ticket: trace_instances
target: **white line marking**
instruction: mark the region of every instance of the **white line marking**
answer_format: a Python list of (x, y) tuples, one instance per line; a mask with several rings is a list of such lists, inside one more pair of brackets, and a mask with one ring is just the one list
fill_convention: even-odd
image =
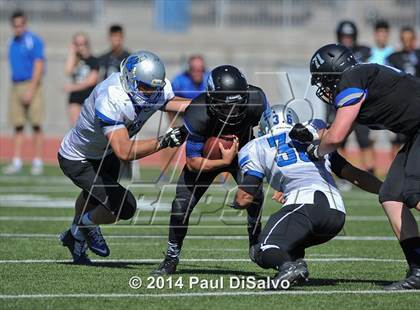
[[(28, 216), (0, 216), (0, 221), (43, 221), (47, 222), (64, 221), (71, 221), (73, 217), (36, 216), (38, 217)], [(195, 216), (190, 218), (190, 222), (194, 223), (198, 221), (201, 222), (222, 222), (226, 223), (233, 222), (237, 223), (240, 222), (246, 222), (246, 215), (240, 216), (208, 216), (204, 215), (200, 217)], [(34, 209), (32, 208), (47, 209), (74, 209), (73, 205), (67, 205), (62, 201), (57, 201), (57, 204), (47, 203), (48, 204), (36, 203), (32, 203), (32, 206), (18, 204), (14, 205), (0, 205), (0, 208), (27, 208)], [(156, 216), (152, 218), (156, 221), (167, 221), (169, 217), (169, 206), (168, 204), (160, 205), (156, 210), (154, 205), (146, 204), (139, 207), (138, 210), (143, 211), (154, 211), (158, 213), (164, 213), (168, 214), (167, 216)], [(377, 222), (388, 221), (385, 216), (348, 216), (345, 221), (358, 222)], [(150, 218), (150, 215), (141, 215), (141, 213), (136, 221), (140, 224), (144, 220)], [(263, 221), (267, 221), (269, 217), (265, 216), (260, 219)], [(416, 221), (420, 221), (420, 217), (416, 217)]]
[[(339, 257), (335, 258), (308, 258), (304, 260), (311, 262), (393, 262), (403, 263), (407, 262), (403, 259), (384, 259), (378, 258), (356, 257)], [(20, 260), (0, 260), (0, 264), (32, 264), (55, 263), (69, 263), (72, 261), (68, 259), (24, 259)], [(91, 262), (98, 263), (158, 263), (162, 261), (162, 258), (155, 259), (152, 258), (148, 259), (96, 259)], [(183, 262), (243, 262), (252, 263), (250, 259), (236, 258), (216, 258), (190, 259), (182, 259)]]
[(36, 299), (69, 298), (165, 298), (188, 297), (212, 297), (235, 296), (256, 296), (279, 295), (335, 295), (346, 294), (357, 295), (361, 294), (365, 295), (369, 295), (373, 294), (378, 295), (401, 294), (419, 294), (420, 290), (389, 291), (381, 290), (333, 290), (329, 291), (313, 290), (291, 290), (289, 291), (232, 291), (210, 292), (172, 293), (168, 293), (144, 294), (140, 293), (136, 294), (135, 293), (127, 294), (70, 294), (36, 294), (28, 295), (30, 294), (12, 295), (0, 295), (0, 299)]
[[(394, 237), (386, 236), (337, 236), (332, 240), (357, 241), (393, 241), (397, 239)], [(58, 234), (27, 233), (26, 233), (0, 233), (0, 238), (51, 238), (56, 239), (58, 236)], [(200, 240), (248, 240), (248, 236), (234, 236), (228, 235), (224, 236), (222, 235), (216, 236), (194, 235), (190, 235), (185, 238)], [(105, 235), (106, 239), (167, 239), (167, 235)]]

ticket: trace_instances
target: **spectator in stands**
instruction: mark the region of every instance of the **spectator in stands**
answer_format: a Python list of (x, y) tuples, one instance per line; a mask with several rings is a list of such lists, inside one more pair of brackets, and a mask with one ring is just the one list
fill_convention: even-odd
[(420, 78), (420, 49), (416, 49), (416, 34), (415, 30), (411, 27), (405, 27), (401, 28), (400, 33), (400, 39), (402, 47), (401, 51), (396, 52), (390, 55), (387, 59), (387, 64), (405, 72), (413, 75)]
[[(420, 78), (420, 50), (416, 48), (416, 35), (415, 30), (411, 27), (401, 27), (400, 34), (400, 39), (402, 47), (402, 50), (394, 53), (389, 56), (386, 60), (387, 64), (405, 72), (413, 75)], [(405, 142), (405, 136), (401, 134), (397, 134), (393, 140), (391, 141), (393, 146), (393, 158), (398, 151)]]
[(10, 119), (14, 127), (14, 157), (10, 165), (4, 167), (3, 172), (7, 174), (11, 174), (18, 173), (22, 168), (22, 151), (24, 139), (24, 135), (23, 130), (26, 123), (31, 123), (33, 132), (34, 154), (31, 172), (34, 175), (40, 175), (43, 171), (42, 153), (43, 139), (42, 132), (43, 110), (43, 97), (41, 83), (45, 67), (44, 44), (40, 37), (27, 29), (27, 19), (23, 11), (16, 11), (12, 15), (10, 19), (14, 34), (13, 38), (10, 40), (8, 57), (11, 70), (12, 85), (10, 103)]
[(364, 63), (368, 62), (371, 55), (371, 51), (370, 47), (363, 45), (358, 45), (358, 30), (356, 24), (352, 21), (348, 20), (344, 20), (339, 23), (336, 29), (337, 42), (351, 49), (357, 61)]
[(73, 82), (64, 86), (64, 91), (69, 93), (69, 112), (71, 124), (74, 126), (80, 113), (84, 100), (88, 97), (98, 81), (99, 62), (96, 57), (92, 56), (90, 46), (89, 40), (86, 34), (82, 33), (76, 33), (73, 37), (72, 41), (69, 47), (69, 51), (65, 67), (65, 71), (66, 75), (70, 76)]
[(205, 68), (205, 62), (203, 56), (199, 55), (192, 55), (188, 60), (188, 70), (178, 75), (173, 79), (172, 84), (173, 90), (176, 96), (181, 96), (185, 98), (193, 99), (194, 98), (204, 91), (205, 91), (208, 74)]
[(99, 57), (100, 67), (100, 81), (104, 80), (113, 73), (120, 71), (120, 62), (130, 55), (131, 53), (124, 48), (124, 31), (122, 26), (118, 24), (110, 25), (109, 32), (110, 51), (106, 53)]
[(375, 23), (374, 28), (374, 36), (375, 46), (371, 48), (371, 56), (369, 60), (370, 63), (375, 63), (383, 65), (386, 63), (386, 58), (394, 52), (394, 48), (389, 45), (390, 27), (388, 22), (384, 20), (380, 20)]
[[(363, 63), (368, 61), (371, 56), (371, 49), (368, 47), (363, 45), (359, 45), (357, 40), (358, 36), (358, 30), (355, 23), (351, 21), (343, 21), (338, 24), (336, 31), (337, 42), (344, 45), (353, 51), (355, 57), (358, 61)], [(373, 146), (374, 142), (371, 138), (369, 127), (363, 125), (357, 124), (354, 129), (355, 136), (361, 151), (361, 163), (364, 169), (373, 172), (374, 170), (374, 151)], [(330, 107), (328, 114), (328, 120), (330, 124), (335, 116), (335, 111)], [(341, 188), (345, 190), (345, 187)], [(345, 144), (344, 142), (343, 149)]]

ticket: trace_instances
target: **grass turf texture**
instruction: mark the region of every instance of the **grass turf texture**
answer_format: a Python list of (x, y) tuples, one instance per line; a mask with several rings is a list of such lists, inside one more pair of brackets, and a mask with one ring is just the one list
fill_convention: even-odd
[[(176, 275), (172, 276), (172, 281), (167, 278), (163, 289), (147, 289), (149, 273), (158, 265), (166, 248), (167, 225), (169, 212), (167, 208), (173, 198), (175, 186), (154, 185), (160, 171), (147, 169), (142, 170), (142, 182), (129, 184), (136, 196), (148, 202), (158, 201), (167, 207), (155, 212), (150, 208), (140, 212), (136, 221), (129, 221), (102, 228), (111, 250), (111, 257), (99, 260), (94, 266), (75, 266), (68, 263), (69, 255), (66, 249), (60, 246), (55, 235), (64, 230), (68, 225), (73, 212), (71, 205), (79, 190), (63, 177), (57, 167), (47, 167), (45, 177), (28, 177), (28, 168), (17, 176), (0, 176), (0, 305), (2, 309), (89, 308), (140, 308), (150, 309), (173, 308), (192, 308), (196, 309), (254, 307), (264, 309), (283, 308), (308, 308), (315, 305), (324, 309), (341, 308), (364, 308), (391, 309), (403, 306), (407, 309), (417, 308), (420, 300), (420, 293), (386, 293), (381, 290), (383, 285), (402, 278), (406, 268), (403, 256), (375, 196), (355, 189), (344, 194), (348, 215), (346, 226), (340, 237), (324, 245), (308, 249), (306, 253), (310, 272), (310, 281), (304, 286), (294, 288), (286, 292), (272, 292), (247, 288), (229, 289), (229, 278), (253, 276), (258, 279), (273, 275), (274, 271), (261, 269), (248, 260), (248, 244), (245, 226), (245, 215), (223, 206), (224, 199), (231, 201), (234, 193), (233, 184), (213, 186), (194, 211), (188, 236), (184, 244), (181, 262)], [(223, 277), (224, 289), (203, 289), (198, 284), (189, 289), (190, 277), (196, 277), (200, 280), (217, 280)], [(129, 288), (128, 281), (134, 275), (143, 279), (143, 286), (136, 290)], [(278, 208), (268, 197), (263, 213), (264, 219)], [(169, 288), (169, 282), (175, 283), (181, 276), (184, 287)], [(90, 254), (91, 259), (99, 259), (94, 254)], [(48, 202), (48, 208), (41, 205)]]

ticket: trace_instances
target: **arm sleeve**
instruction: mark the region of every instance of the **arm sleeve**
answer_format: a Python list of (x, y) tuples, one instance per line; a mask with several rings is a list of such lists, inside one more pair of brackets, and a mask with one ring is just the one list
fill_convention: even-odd
[(205, 138), (203, 137), (192, 134), (189, 134), (186, 141), (186, 158), (202, 157), (202, 151), (204, 147), (205, 142)]
[(350, 164), (336, 151), (329, 155), (329, 159), (331, 164), (331, 169), (334, 173), (336, 175), (340, 178), (343, 178), (342, 173), (343, 168), (347, 165)]
[(165, 79), (166, 84), (163, 91), (164, 91), (164, 96), (165, 102), (167, 102), (175, 97), (175, 94), (174, 94), (171, 82), (167, 79)]
[(38, 37), (34, 37), (34, 39), (33, 56), (34, 60), (45, 60), (44, 49), (44, 45), (43, 41), (39, 38)]
[(260, 178), (252, 175), (246, 174), (242, 179), (239, 184), (238, 187), (242, 190), (251, 195), (255, 197), (261, 187), (263, 179)]
[(367, 83), (363, 77), (365, 75), (359, 70), (354, 69), (344, 75), (338, 86), (337, 94), (334, 99), (334, 105), (337, 109), (343, 107), (354, 105), (358, 103), (362, 98), (366, 98), (368, 94), (367, 87)]
[(98, 96), (95, 103), (95, 117), (98, 121), (101, 128), (104, 134), (105, 135), (114, 130), (119, 129), (125, 127), (124, 116), (118, 105), (115, 101), (115, 96), (118, 96), (118, 94), (113, 92), (113, 88), (109, 88), (106, 96)]
[(256, 140), (252, 140), (246, 145), (242, 148), (238, 155), (238, 159), (240, 168), (244, 176), (248, 175), (256, 177), (262, 180), (264, 177), (264, 169), (259, 157)]

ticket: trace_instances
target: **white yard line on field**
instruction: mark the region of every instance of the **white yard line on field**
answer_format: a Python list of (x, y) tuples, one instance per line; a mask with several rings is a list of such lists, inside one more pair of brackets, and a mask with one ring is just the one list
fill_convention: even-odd
[[(58, 216), (0, 216), (0, 221), (5, 221), (40, 222), (38, 221), (47, 222), (65, 222), (72, 221), (74, 217)], [(238, 216), (231, 215), (223, 216), (209, 216), (204, 214), (199, 217), (190, 217), (190, 223), (203, 222), (219, 222), (223, 223), (227, 226), (231, 223), (246, 222), (246, 215)], [(139, 207), (138, 210), (143, 211), (153, 211), (157, 213), (166, 213), (168, 216), (153, 216), (153, 217), (154, 222), (167, 221), (169, 217), (170, 204), (160, 204), (156, 211), (156, 205), (152, 205), (151, 201), (147, 202), (143, 202)], [(66, 206), (66, 202), (58, 201), (54, 204), (50, 203), (41, 206), (41, 202), (33, 202), (31, 207), (20, 205), (7, 205), (7, 208), (17, 208), (66, 209), (73, 209), (75, 206)], [(387, 218), (384, 216), (347, 216), (346, 221), (349, 222), (388, 222)], [(153, 215), (149, 214), (144, 216), (140, 213), (136, 223), (139, 225), (146, 225), (145, 220), (150, 219)], [(269, 217), (264, 215), (261, 219), (263, 221), (267, 221)], [(0, 208), (5, 208), (6, 206), (2, 205), (0, 200)], [(415, 217), (417, 221), (420, 221), (420, 217)], [(198, 224), (190, 224), (194, 226)], [(130, 226), (134, 226), (129, 224), (128, 224)]]
[[(397, 239), (394, 237), (386, 236), (337, 236), (332, 240), (357, 241), (393, 241)], [(58, 234), (27, 233), (26, 233), (0, 233), (0, 238), (47, 238), (56, 239), (58, 236)], [(197, 235), (191, 235), (186, 237), (189, 239), (204, 240), (248, 240), (248, 236), (238, 236), (224, 235), (215, 236)], [(167, 239), (167, 235), (104, 235), (108, 239)]]
[[(378, 258), (356, 257), (338, 257), (334, 258), (308, 258), (304, 260), (311, 262), (392, 262), (405, 263), (407, 260), (399, 259), (386, 259)], [(71, 263), (71, 260), (55, 259), (23, 259), (19, 260), (0, 260), (0, 264), (30, 264), (61, 263)], [(146, 259), (97, 259), (91, 261), (97, 263), (158, 263), (162, 261), (162, 258), (150, 258)], [(238, 258), (202, 258), (204, 259), (196, 258), (198, 259), (190, 258), (191, 259), (186, 258), (181, 260), (184, 262), (228, 262), (226, 263), (235, 262), (245, 262), (252, 263), (250, 259)]]
[(131, 293), (115, 294), (117, 293), (105, 294), (85, 294), (81, 293), (77, 294), (29, 294), (7, 295), (0, 295), (0, 299), (37, 299), (74, 298), (165, 298), (188, 297), (221, 297), (228, 296), (232, 297), (237, 296), (256, 296), (279, 295), (362, 295), (384, 295), (407, 294), (419, 294), (420, 290), (389, 291), (381, 290), (320, 290), (301, 290), (279, 291), (247, 291), (236, 291), (199, 292), (181, 293), (159, 293), (153, 294)]

